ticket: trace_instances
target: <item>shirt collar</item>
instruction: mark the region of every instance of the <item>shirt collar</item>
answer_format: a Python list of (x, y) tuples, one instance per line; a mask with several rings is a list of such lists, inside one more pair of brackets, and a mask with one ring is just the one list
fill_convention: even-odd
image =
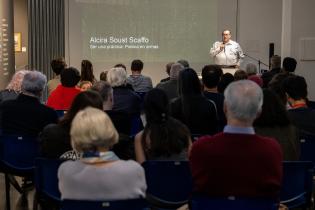
[(232, 45), (232, 40), (230, 40), (226, 43), (224, 44), (228, 45)]
[(239, 127), (228, 125), (227, 124), (224, 128), (223, 132), (226, 133), (247, 134), (255, 134), (254, 128), (252, 127)]

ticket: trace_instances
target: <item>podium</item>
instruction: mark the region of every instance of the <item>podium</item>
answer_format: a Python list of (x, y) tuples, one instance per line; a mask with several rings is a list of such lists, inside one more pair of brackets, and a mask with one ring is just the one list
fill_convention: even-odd
[(239, 67), (235, 65), (220, 65), (221, 69), (223, 70), (223, 74), (227, 73), (231, 73), (233, 76), (238, 69), (239, 71)]

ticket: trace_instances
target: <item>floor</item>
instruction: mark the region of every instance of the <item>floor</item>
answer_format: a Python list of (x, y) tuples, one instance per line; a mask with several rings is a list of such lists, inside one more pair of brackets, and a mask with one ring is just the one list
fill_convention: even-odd
[[(32, 210), (33, 208), (33, 202), (34, 194), (34, 190), (30, 191), (25, 195), (22, 196), (21, 194), (14, 189), (15, 188), (11, 186), (10, 196), (11, 204), (11, 210)], [(4, 175), (2, 174), (0, 174), (0, 210), (4, 210), (6, 209), (5, 206), (6, 201), (5, 196), (5, 186)], [(19, 178), (16, 179), (21, 183), (21, 179)]]

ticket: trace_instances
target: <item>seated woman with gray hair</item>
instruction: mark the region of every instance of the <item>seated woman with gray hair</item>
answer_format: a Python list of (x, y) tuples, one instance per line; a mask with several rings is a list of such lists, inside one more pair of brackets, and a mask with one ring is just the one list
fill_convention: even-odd
[(109, 151), (112, 146), (118, 142), (118, 134), (110, 119), (105, 112), (95, 108), (89, 107), (77, 113), (72, 123), (70, 132), (72, 148), (84, 154), (81, 160), (63, 162), (58, 171), (59, 187), (62, 199), (93, 200), (115, 200), (139, 198), (145, 196), (146, 186), (144, 171), (142, 167), (136, 162), (132, 160), (124, 161), (119, 159), (113, 152)]
[(113, 92), (114, 100), (113, 110), (116, 111), (123, 112), (129, 114), (136, 114), (140, 113), (141, 99), (134, 91), (127, 86), (127, 75), (126, 71), (122, 68), (120, 67), (116, 67), (118, 68), (113, 68), (108, 71), (107, 76), (107, 80), (113, 88)]

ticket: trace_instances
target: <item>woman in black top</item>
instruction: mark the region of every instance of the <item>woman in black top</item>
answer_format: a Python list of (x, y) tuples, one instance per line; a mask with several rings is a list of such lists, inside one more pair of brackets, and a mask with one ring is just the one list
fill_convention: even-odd
[(135, 148), (136, 160), (141, 163), (148, 159), (151, 160), (175, 160), (179, 161), (188, 159), (188, 151), (191, 144), (190, 134), (187, 127), (179, 121), (169, 116), (169, 103), (167, 95), (163, 90), (154, 88), (146, 94), (144, 104), (144, 110), (146, 118), (146, 124), (144, 130), (138, 133), (135, 138)]
[(218, 132), (218, 124), (216, 107), (214, 102), (204, 97), (202, 93), (201, 84), (197, 75), (195, 71), (191, 68), (186, 68), (180, 72), (179, 77), (178, 85), (179, 97), (172, 101), (170, 107), (171, 115), (175, 118), (186, 124), (192, 134), (208, 134), (212, 135)]

